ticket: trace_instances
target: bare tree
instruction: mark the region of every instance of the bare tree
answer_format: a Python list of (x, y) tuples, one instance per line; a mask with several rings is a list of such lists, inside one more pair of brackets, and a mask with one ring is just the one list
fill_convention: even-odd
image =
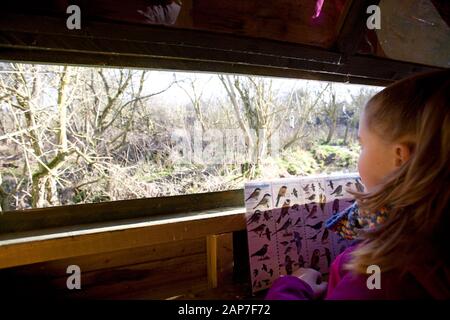
[[(252, 77), (246, 77), (223, 75), (218, 75), (226, 91), (230, 103), (233, 109), (238, 124), (241, 129), (245, 139), (245, 142), (250, 151), (251, 160), (257, 169), (261, 162), (261, 158), (266, 154), (268, 141), (273, 133), (273, 121), (275, 116), (274, 99), (271, 81), (267, 81), (262, 79), (256, 79)], [(251, 175), (254, 175), (254, 171)]]
[(373, 88), (361, 87), (356, 94), (350, 94), (351, 98), (351, 103), (347, 107), (344, 113), (345, 113), (348, 118), (344, 140), (344, 145), (348, 139), (348, 131), (353, 129), (353, 136), (352, 134), (353, 139), (356, 139), (358, 125), (360, 118), (360, 114), (366, 104), (372, 96), (376, 94), (378, 90)]
[(325, 144), (329, 144), (332, 140), (334, 136), (337, 127), (338, 121), (340, 115), (342, 110), (343, 104), (342, 102), (337, 101), (336, 96), (336, 91), (332, 84), (328, 84), (327, 87), (328, 99), (322, 103), (322, 108), (323, 118), (328, 128), (327, 136), (324, 142)]
[[(126, 144), (128, 134), (139, 129), (134, 127), (138, 107), (150, 98), (166, 90), (148, 93), (144, 93), (146, 71), (91, 69), (11, 64), (8, 72), (3, 72), (0, 77), (0, 89), (3, 94), (0, 98), (0, 105), (6, 105), (13, 120), (15, 132), (7, 134), (5, 138), (17, 144), (22, 150), (24, 160), (24, 173), (29, 177), (20, 183), (30, 184), (31, 207), (42, 207), (60, 204), (59, 190), (76, 189), (105, 179), (108, 192), (112, 193), (112, 181), (115, 171), (110, 172), (113, 155)], [(92, 170), (97, 171), (90, 182), (84, 181), (84, 176)], [(7, 199), (12, 196), (2, 189), (1, 199)], [(65, 178), (68, 173), (79, 178), (69, 180)]]
[[(207, 129), (207, 125), (204, 119), (204, 113), (202, 109), (202, 98), (204, 91), (204, 87), (200, 88), (200, 86), (198, 83), (198, 79), (194, 76), (181, 81), (176, 81), (178, 87), (184, 91), (189, 99), (194, 110), (197, 120), (200, 124), (203, 132)], [(175, 80), (177, 75), (174, 75)]]
[(318, 105), (323, 99), (323, 95), (331, 84), (327, 84), (316, 93), (311, 94), (311, 92), (304, 89), (298, 90), (294, 90), (290, 93), (287, 105), (292, 107), (291, 111), (294, 119), (292, 126), (294, 130), (290, 137), (283, 143), (282, 149), (286, 150), (299, 141), (311, 135), (312, 131), (311, 129), (312, 119)]
[[(15, 140), (23, 149), (27, 169), (31, 174), (32, 191), (31, 189), (32, 207), (40, 207), (59, 204), (56, 190), (56, 184), (59, 180), (58, 170), (63, 166), (67, 156), (75, 150), (69, 150), (67, 143), (66, 118), (67, 102), (70, 98), (68, 83), (70, 75), (68, 67), (61, 67), (56, 76), (41, 73), (40, 69), (34, 66), (26, 66), (12, 63), (9, 79), (2, 79), (1, 88), (10, 95), (5, 97), (11, 106), (18, 129), (23, 131), (20, 135), (20, 140)], [(47, 110), (39, 105), (42, 99), (39, 94), (42, 83), (46, 81), (56, 81), (56, 98), (55, 105), (58, 116), (57, 121), (53, 124), (48, 121), (42, 121)], [(51, 152), (47, 152), (46, 147), (49, 143), (55, 147)], [(30, 156), (37, 163), (37, 167), (30, 165)], [(49, 138), (49, 132), (53, 137), (53, 142)], [(45, 123), (39, 125), (40, 121)]]

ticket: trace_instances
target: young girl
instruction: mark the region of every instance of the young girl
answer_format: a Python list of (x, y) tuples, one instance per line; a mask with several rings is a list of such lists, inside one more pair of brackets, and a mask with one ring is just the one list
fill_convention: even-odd
[[(350, 247), (335, 259), (330, 269), (329, 284), (322, 282), (320, 273), (312, 269), (299, 269), (294, 275), (281, 277), (274, 282), (265, 299), (313, 299), (323, 297), (327, 299), (450, 299), (450, 149), (450, 69), (418, 75), (396, 82), (372, 97), (365, 107), (360, 119), (359, 136), (361, 151), (358, 166), (359, 173), (366, 188), (367, 193), (355, 193), (356, 205), (327, 221), (327, 226), (332, 230), (349, 239), (357, 239), (357, 244)], [(379, 289), (367, 285), (371, 272), (367, 273), (367, 267), (376, 264), (380, 269), (381, 285)]]

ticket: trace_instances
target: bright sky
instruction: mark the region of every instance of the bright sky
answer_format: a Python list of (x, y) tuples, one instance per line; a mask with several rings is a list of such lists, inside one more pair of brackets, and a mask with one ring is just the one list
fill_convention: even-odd
[[(212, 98), (218, 98), (225, 97), (226, 93), (216, 73), (198, 72), (181, 72), (158, 70), (153, 70), (149, 72), (145, 85), (145, 94), (161, 91), (169, 86), (176, 76), (177, 80), (195, 79), (196, 87), (200, 93), (203, 89), (202, 99), (209, 100)], [(275, 77), (264, 77), (273, 81), (272, 85), (273, 89), (282, 93), (288, 93), (297, 88), (307, 88), (310, 90), (318, 91), (327, 82), (321, 81), (283, 78)], [(169, 90), (158, 96), (158, 100), (168, 105), (181, 106), (190, 102), (186, 92), (177, 85), (173, 85)], [(358, 92), (361, 87), (369, 87), (375, 89), (381, 90), (382, 87), (369, 86), (339, 83), (333, 83), (337, 93), (338, 101), (350, 100), (350, 94), (354, 94)], [(184, 88), (190, 92), (191, 90), (189, 82), (184, 84)], [(48, 95), (54, 97), (51, 93), (47, 92)], [(0, 71), (2, 67), (2, 63), (0, 63)]]
[[(195, 79), (199, 92), (203, 89), (203, 98), (207, 100), (212, 97), (225, 96), (225, 91), (217, 75), (213, 73), (193, 72), (155, 71), (151, 72), (147, 79), (148, 91), (153, 92), (166, 88), (176, 75), (177, 80), (181, 80), (190, 78)], [(281, 78), (272, 77), (273, 83), (273, 89), (288, 93), (294, 88), (306, 87), (316, 91), (326, 82), (322, 81), (295, 79)], [(339, 83), (334, 83), (338, 100), (350, 100), (350, 93), (354, 94), (359, 91), (361, 87), (368, 87), (381, 90), (382, 87), (360, 85)], [(190, 100), (182, 89), (175, 85), (163, 94), (159, 98), (170, 103), (185, 104)], [(186, 89), (190, 88), (188, 83), (185, 86)]]

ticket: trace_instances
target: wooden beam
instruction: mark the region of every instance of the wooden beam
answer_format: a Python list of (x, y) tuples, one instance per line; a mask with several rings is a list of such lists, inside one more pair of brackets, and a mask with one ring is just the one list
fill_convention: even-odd
[(227, 234), (213, 235), (208, 235), (206, 239), (207, 271), (209, 288), (215, 288), (220, 287), (221, 284), (225, 283), (227, 279), (231, 277), (233, 269), (233, 237), (232, 233), (225, 233)]
[(423, 71), (436, 69), (430, 67), (409, 63), (403, 63), (390, 60), (391, 64), (385, 65), (386, 60), (373, 57), (358, 57), (362, 64), (337, 52), (314, 47), (271, 40), (251, 38), (210, 32), (118, 23), (90, 22), (80, 31), (70, 31), (66, 29), (63, 19), (6, 14), (0, 15), (0, 60), (71, 64), (147, 68), (154, 68), (262, 75), (311, 79), (380, 85), (387, 85), (394, 80), (390, 77), (394, 74), (403, 77), (413, 74), (412, 70)]
[[(378, 79), (368, 77), (354, 76), (350, 74), (315, 72), (308, 70), (292, 69), (276, 67), (252, 65), (247, 65), (239, 63), (231, 63), (211, 61), (171, 59), (148, 57), (131, 57), (90, 53), (88, 54), (78, 54), (75, 59), (73, 52), (67, 52), (53, 51), (52, 57), (45, 51), (23, 49), (0, 48), (0, 60), (24, 63), (64, 64), (78, 66), (125, 67), (143, 69), (205, 72), (249, 75), (314, 80), (340, 82), (369, 85), (386, 86), (393, 82), (392, 80)], [(371, 63), (367, 61), (365, 65)]]
[[(194, 290), (203, 290), (207, 288), (206, 271), (206, 255), (204, 251), (200, 253), (178, 257), (174, 256), (168, 259), (126, 265), (110, 269), (104, 269), (90, 272), (85, 270), (81, 266), (81, 290), (68, 290), (66, 283), (68, 275), (64, 274), (59, 277), (49, 277), (44, 274), (40, 275), (38, 271), (33, 275), (16, 272), (16, 268), (0, 270), (0, 282), (2, 286), (2, 291), (6, 297), (16, 299), (31, 298), (64, 300), (75, 299), (164, 299), (179, 295), (189, 294)], [(29, 269), (38, 269), (33, 266), (29, 266)]]
[(207, 267), (207, 272), (208, 282), (209, 288), (216, 288), (218, 283), (217, 276), (217, 236), (215, 235), (209, 235), (206, 237)]
[(201, 213), (207, 210), (220, 210), (220, 208), (239, 207), (244, 206), (244, 197), (242, 189), (226, 191), (162, 197), (124, 200), (110, 202), (70, 205), (55, 207), (29, 209), (22, 211), (15, 211), (5, 212), (0, 215), (0, 237), (6, 237), (10, 234), (37, 230), (68, 227), (76, 225), (82, 225), (98, 223), (120, 223), (120, 220), (155, 217), (161, 217), (177, 214), (183, 216), (195, 212)]
[[(219, 287), (228, 282), (232, 278), (234, 265), (233, 260), (234, 256), (233, 247), (233, 233), (227, 233), (218, 235), (217, 240), (217, 277), (218, 275), (217, 283)], [(243, 244), (247, 246), (247, 243)]]
[(371, 5), (378, 5), (379, 0), (352, 0), (349, 6), (347, 14), (340, 31), (336, 43), (337, 51), (342, 53), (346, 56), (350, 56), (356, 54), (359, 46), (367, 30), (366, 22), (368, 17), (367, 8)]
[(31, 265), (20, 266), (14, 268), (14, 273), (21, 277), (33, 277), (58, 278), (67, 277), (67, 267), (71, 265), (78, 265), (84, 274), (95, 271), (110, 270), (126, 267), (126, 266), (158, 261), (165, 261), (174, 257), (183, 257), (201, 253), (206, 254), (206, 243), (205, 238), (197, 238), (195, 239), (177, 241), (173, 241), (156, 245), (135, 248), (110, 252), (80, 256), (51, 261), (46, 261)]
[(83, 227), (73, 227), (68, 230), (53, 230), (53, 233), (42, 229), (42, 234), (38, 235), (34, 233), (30, 235), (20, 234), (13, 238), (1, 238), (0, 243), (0, 269), (16, 266), (80, 256), (88, 255), (153, 245), (175, 241), (205, 237), (209, 235), (225, 233), (241, 230), (245, 230), (246, 226), (244, 208), (230, 210), (188, 215), (179, 217), (153, 220), (147, 219), (124, 221), (120, 224), (115, 223), (107, 226)]

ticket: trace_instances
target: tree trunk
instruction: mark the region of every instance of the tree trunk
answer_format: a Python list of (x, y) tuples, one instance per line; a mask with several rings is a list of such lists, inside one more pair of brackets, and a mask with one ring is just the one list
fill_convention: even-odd
[(46, 185), (46, 177), (42, 178), (40, 178), (34, 175), (33, 177), (32, 186), (32, 194), (31, 192), (32, 200), (32, 208), (39, 208), (46, 207), (48, 206), (47, 201), (45, 196), (46, 192), (45, 183)]
[(330, 126), (329, 127), (328, 134), (326, 139), (325, 144), (329, 144), (331, 141), (334, 135), (336, 124), (336, 120), (335, 122), (334, 118)]
[(53, 206), (58, 205), (60, 204), (56, 185), (56, 181), (52, 176), (48, 176), (46, 182), (46, 199), (49, 205)]
[(9, 194), (5, 191), (1, 185), (2, 185), (2, 176), (0, 171), (0, 212), (8, 211), (12, 209), (9, 206)]
[(349, 130), (349, 121), (347, 121), (346, 124), (344, 136), (343, 143), (343, 145), (347, 145), (348, 134)]

